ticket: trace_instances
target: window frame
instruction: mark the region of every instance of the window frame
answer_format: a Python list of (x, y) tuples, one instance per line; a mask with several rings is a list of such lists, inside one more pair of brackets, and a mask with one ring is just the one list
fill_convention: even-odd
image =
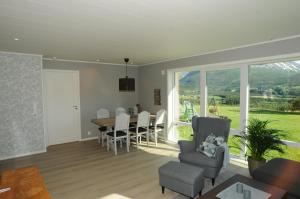
[[(300, 53), (295, 53), (297, 54), (292, 54), (276, 56), (253, 59), (246, 60), (242, 60), (230, 62), (217, 63), (204, 65), (199, 65), (187, 67), (172, 68), (167, 70), (167, 76), (168, 116), (168, 124), (167, 137), (169, 141), (173, 142), (178, 140), (174, 140), (174, 106), (175, 106), (173, 97), (175, 81), (175, 73), (178, 72), (200, 71), (200, 116), (207, 116), (207, 99), (208, 95), (207, 90), (207, 83), (206, 79), (207, 75), (207, 72), (212, 71), (220, 70), (233, 69), (239, 68), (240, 72), (240, 129), (231, 129), (230, 135), (240, 134), (241, 132), (246, 130), (246, 128), (249, 116), (249, 107), (250, 95), (249, 91), (250, 87), (249, 78), (250, 65), (263, 64), (300, 60)], [(287, 145), (287, 146), (298, 147), (300, 148), (300, 142), (298, 142), (283, 140)], [(241, 151), (239, 158), (244, 157), (244, 153)], [(189, 123), (182, 123), (179, 125), (192, 125)]]

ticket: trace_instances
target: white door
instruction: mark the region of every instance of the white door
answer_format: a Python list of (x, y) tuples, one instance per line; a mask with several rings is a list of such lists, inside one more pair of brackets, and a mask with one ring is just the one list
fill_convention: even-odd
[(79, 71), (55, 70), (44, 70), (44, 82), (43, 80), (44, 88), (44, 99), (45, 119), (46, 131), (48, 140), (46, 141), (48, 145), (52, 145), (70, 142), (79, 140), (81, 136), (80, 113), (80, 104), (79, 81)]

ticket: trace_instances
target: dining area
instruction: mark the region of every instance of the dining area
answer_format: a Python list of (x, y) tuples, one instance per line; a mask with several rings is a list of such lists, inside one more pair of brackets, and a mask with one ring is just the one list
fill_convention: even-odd
[(149, 144), (157, 146), (159, 135), (163, 135), (165, 133), (166, 117), (166, 109), (161, 109), (155, 113), (151, 113), (147, 111), (141, 109), (138, 103), (136, 107), (126, 109), (122, 107), (117, 107), (115, 110), (111, 111), (105, 108), (98, 109), (96, 118), (91, 120), (92, 123), (98, 126), (98, 142), (101, 147), (106, 147), (107, 151), (112, 150), (116, 156), (118, 153), (118, 148), (123, 148), (123, 145), (126, 145), (126, 151), (130, 153), (130, 146), (134, 143), (137, 149), (142, 142), (142, 141), (146, 141), (147, 147)]

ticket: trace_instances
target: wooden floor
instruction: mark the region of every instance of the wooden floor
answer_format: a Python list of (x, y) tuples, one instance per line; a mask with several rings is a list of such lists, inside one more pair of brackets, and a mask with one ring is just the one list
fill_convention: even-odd
[[(143, 145), (137, 150), (133, 145), (129, 153), (125, 152), (125, 147), (119, 151), (119, 155), (115, 156), (112, 151), (108, 152), (98, 144), (96, 140), (91, 141), (79, 142), (53, 146), (49, 147), (46, 153), (8, 160), (0, 162), (0, 172), (9, 168), (17, 168), (30, 165), (37, 165), (40, 169), (48, 189), (53, 199), (96, 199), (103, 198), (107, 199), (116, 198), (144, 198), (154, 199), (157, 198), (172, 198), (178, 194), (166, 189), (165, 195), (161, 194), (161, 190), (158, 184), (158, 167), (170, 160), (176, 160), (178, 155), (178, 149), (174, 146), (160, 143), (156, 148), (152, 142), (149, 146)], [(230, 165), (230, 169), (240, 173), (245, 171), (245, 168)]]

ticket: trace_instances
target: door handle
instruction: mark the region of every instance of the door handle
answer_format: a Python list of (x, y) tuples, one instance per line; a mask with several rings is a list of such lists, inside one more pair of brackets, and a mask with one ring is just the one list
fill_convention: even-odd
[(73, 107), (76, 111), (78, 108), (78, 106), (77, 105), (73, 105)]

